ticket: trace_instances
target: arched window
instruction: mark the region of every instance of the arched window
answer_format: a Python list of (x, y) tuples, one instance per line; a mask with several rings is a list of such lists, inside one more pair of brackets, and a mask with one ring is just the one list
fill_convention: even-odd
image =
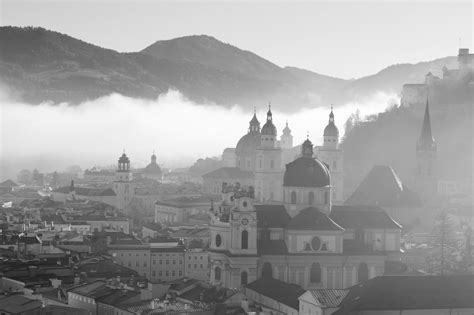
[(220, 267), (216, 266), (215, 269), (215, 275), (214, 277), (216, 281), (219, 281), (221, 278), (221, 271)]
[(367, 281), (369, 277), (369, 273), (367, 264), (364, 261), (362, 264), (361, 262), (358, 268), (358, 282), (362, 282)]
[(310, 191), (312, 192), (309, 192), (308, 197), (308, 204), (310, 205), (314, 204), (314, 192)]
[(246, 285), (248, 281), (248, 275), (246, 271), (243, 271), (241, 274), (241, 285)]
[(222, 243), (222, 239), (220, 235), (218, 233), (215, 238), (215, 241), (216, 247), (220, 247), (220, 246)]
[(319, 263), (314, 263), (311, 265), (310, 276), (310, 280), (312, 283), (316, 283), (321, 282), (321, 267)]
[(291, 193), (291, 204), (296, 204), (296, 193), (297, 192), (293, 191)]
[(270, 263), (269, 262), (265, 262), (262, 267), (262, 277), (265, 278), (272, 278), (272, 267)]
[(247, 249), (248, 247), (248, 231), (244, 230), (243, 232), (242, 230), (241, 237), (241, 248), (243, 249)]

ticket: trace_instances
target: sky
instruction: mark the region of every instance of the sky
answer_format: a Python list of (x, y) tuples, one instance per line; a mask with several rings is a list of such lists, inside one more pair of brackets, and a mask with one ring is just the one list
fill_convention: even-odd
[(0, 25), (39, 26), (67, 34), (93, 44), (123, 52), (138, 51), (158, 40), (196, 34), (205, 34), (213, 36), (222, 41), (253, 52), (281, 66), (294, 66), (345, 79), (358, 78), (375, 73), (392, 64), (426, 61), (456, 54), (459, 46), (472, 48), (473, 12), (472, 1), (368, 1), (333, 1), (329, 2), (315, 1), (234, 1), (226, 0), (218, 2), (202, 1), (162, 1), (84, 0), (80, 1), (0, 0)]

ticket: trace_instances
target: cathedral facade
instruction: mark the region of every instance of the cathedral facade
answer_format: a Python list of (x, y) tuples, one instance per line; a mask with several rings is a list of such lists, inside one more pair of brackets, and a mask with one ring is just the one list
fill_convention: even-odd
[(211, 231), (210, 254), (210, 279), (212, 283), (230, 288), (237, 288), (261, 277), (272, 277), (285, 282), (298, 284), (304, 288), (345, 288), (379, 275), (383, 275), (386, 261), (399, 259), (401, 226), (389, 217), (385, 211), (377, 207), (339, 206), (332, 204), (331, 196), (332, 190), (330, 171), (326, 164), (313, 156), (313, 145), (308, 138), (302, 145), (299, 157), (286, 165), (281, 182), (282, 202), (269, 204), (263, 203), (256, 197), (257, 190), (253, 187), (244, 188), (239, 185), (222, 184), (223, 202), (217, 207), (210, 209), (210, 227)]
[[(249, 123), (248, 131), (238, 142), (235, 148), (225, 148), (223, 155), (224, 168), (203, 175), (204, 190), (209, 193), (219, 193), (223, 183), (230, 184), (237, 184), (247, 187), (252, 186), (255, 192), (255, 198), (258, 202), (267, 203), (284, 202), (285, 192), (283, 186), (283, 178), (286, 165), (301, 155), (301, 145), (293, 146), (293, 137), (287, 123), (278, 140), (277, 129), (273, 122), (273, 114), (269, 106), (265, 123), (261, 128), (255, 112)], [(324, 130), (323, 136), (324, 140), (323, 144), (314, 148), (316, 157), (330, 169), (332, 190), (331, 200), (336, 204), (342, 204), (344, 199), (343, 190), (343, 152), (339, 146), (339, 131), (335, 124), (333, 110), (331, 109), (328, 124)]]

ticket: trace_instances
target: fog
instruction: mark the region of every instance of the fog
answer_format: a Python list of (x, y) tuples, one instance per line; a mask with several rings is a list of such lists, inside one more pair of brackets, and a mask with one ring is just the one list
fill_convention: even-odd
[[(198, 105), (186, 99), (177, 91), (171, 91), (152, 101), (130, 98), (115, 94), (74, 106), (66, 104), (54, 105), (47, 103), (36, 105), (26, 104), (13, 100), (4, 93), (0, 95), (0, 149), (1, 157), (0, 180), (9, 177), (15, 178), (18, 171), (23, 168), (38, 168), (41, 172), (60, 171), (69, 165), (76, 164), (84, 168), (113, 165), (124, 149), (132, 162), (132, 167), (143, 167), (149, 162), (150, 156), (154, 150), (162, 166), (171, 168), (190, 166), (197, 158), (216, 156), (220, 155), (225, 147), (234, 147), (241, 136), (246, 133), (253, 112), (244, 111), (238, 104), (229, 109), (214, 104), (206, 105)], [(321, 143), (323, 130), (328, 121), (329, 107), (325, 108), (303, 109), (293, 114), (283, 114), (277, 110), (273, 112), (274, 121), (280, 135), (286, 120), (293, 134), (295, 144), (301, 143), (306, 137), (307, 131), (315, 146)], [(358, 109), (363, 116), (383, 111), (389, 104), (398, 103), (397, 96), (378, 93), (360, 103), (349, 103), (335, 108), (335, 118), (341, 134), (347, 117)], [(263, 126), (267, 109), (267, 104), (257, 104), (257, 116)]]

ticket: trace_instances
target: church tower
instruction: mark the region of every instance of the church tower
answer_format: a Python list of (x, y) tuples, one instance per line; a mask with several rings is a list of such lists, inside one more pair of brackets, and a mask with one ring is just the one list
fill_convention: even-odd
[(254, 192), (253, 189), (245, 190), (238, 185), (231, 185), (223, 184), (222, 191), (223, 197), (223, 201), (218, 209), (211, 208), (211, 223), (210, 227), (211, 237), (211, 241), (209, 250), (210, 254), (210, 264), (211, 268), (210, 277), (211, 283), (229, 288), (236, 288), (256, 280), (257, 274), (257, 220), (256, 211), (253, 205)]
[(292, 149), (293, 147), (293, 136), (292, 136), (290, 128), (288, 126), (288, 122), (286, 122), (286, 125), (284, 129), (283, 128), (283, 133), (281, 137), (280, 144), (281, 149), (284, 150)]
[(281, 149), (277, 145), (277, 130), (274, 124), (270, 105), (267, 114), (267, 120), (261, 130), (260, 140), (260, 146), (256, 151), (255, 187), (256, 193), (256, 199), (261, 202), (274, 201), (282, 201), (282, 166), (281, 160), (282, 154)]
[(432, 135), (429, 107), (428, 98), (426, 104), (421, 132), (416, 148), (416, 156), (417, 166), (415, 178), (415, 187), (423, 200), (429, 199), (437, 194), (437, 174), (436, 170), (437, 152), (437, 148), (435, 140)]
[(130, 169), (130, 161), (124, 152), (118, 161), (118, 167), (116, 171), (115, 179), (114, 184), (114, 190), (116, 194), (116, 208), (123, 211), (127, 214), (129, 214), (129, 205), (132, 198), (134, 194), (133, 179), (132, 173)]
[(343, 188), (344, 184), (343, 169), (343, 152), (339, 147), (339, 132), (335, 122), (333, 110), (331, 106), (331, 111), (329, 115), (329, 121), (327, 126), (325, 127), (323, 135), (323, 146), (317, 148), (317, 158), (324, 162), (330, 171), (332, 190), (332, 202), (337, 205), (344, 202)]

